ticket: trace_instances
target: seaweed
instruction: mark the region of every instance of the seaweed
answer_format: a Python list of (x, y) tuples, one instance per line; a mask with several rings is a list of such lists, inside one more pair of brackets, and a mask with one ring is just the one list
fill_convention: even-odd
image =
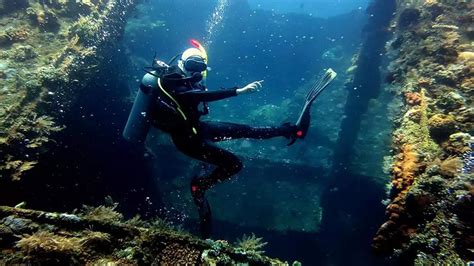
[(109, 223), (114, 223), (121, 222), (123, 219), (123, 215), (115, 210), (118, 205), (117, 203), (112, 206), (101, 206), (95, 207), (84, 205), (83, 206), (82, 212), (81, 216), (86, 219), (94, 221), (99, 221)]
[(462, 160), (458, 157), (450, 156), (444, 160), (439, 163), (439, 169), (440, 174), (448, 178), (450, 178), (454, 177), (460, 173), (460, 170), (462, 166)]
[(264, 242), (262, 238), (257, 237), (253, 232), (252, 234), (248, 235), (243, 234), (242, 238), (238, 239), (237, 240), (235, 244), (237, 248), (241, 250), (246, 253), (251, 253), (258, 254), (260, 255), (264, 253), (263, 249), (267, 244), (267, 242)]
[(38, 231), (31, 235), (26, 235), (19, 240), (16, 245), (17, 248), (26, 255), (33, 256), (59, 256), (57, 255), (66, 256), (71, 256), (79, 252), (80, 248), (80, 239), (75, 237), (66, 237), (58, 235), (48, 231)]

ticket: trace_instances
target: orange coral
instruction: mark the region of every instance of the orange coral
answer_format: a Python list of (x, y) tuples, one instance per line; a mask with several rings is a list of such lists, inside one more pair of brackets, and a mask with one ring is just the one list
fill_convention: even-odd
[(421, 97), (420, 93), (414, 92), (406, 92), (405, 94), (405, 98), (406, 102), (412, 105), (417, 105), (421, 103)]
[(413, 234), (415, 230), (405, 224), (406, 219), (405, 201), (405, 197), (414, 181), (416, 174), (419, 170), (420, 166), (420, 162), (418, 160), (418, 155), (413, 144), (404, 144), (399, 154), (395, 158), (392, 170), (392, 184), (398, 193), (391, 203), (387, 207), (385, 213), (389, 220), (381, 226), (373, 239), (373, 247), (376, 251), (383, 252), (391, 245), (387, 246), (387, 241), (395, 234), (405, 238)]
[(402, 145), (401, 153), (397, 155), (392, 171), (393, 175), (393, 179), (392, 183), (394, 187), (401, 191), (406, 190), (410, 187), (413, 182), (416, 171), (419, 169), (418, 155), (414, 149), (413, 145), (409, 144)]

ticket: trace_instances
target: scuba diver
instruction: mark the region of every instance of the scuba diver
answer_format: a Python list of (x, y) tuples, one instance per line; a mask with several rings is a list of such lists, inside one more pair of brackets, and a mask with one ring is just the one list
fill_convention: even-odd
[[(251, 82), (247, 86), (210, 91), (203, 85), (203, 80), (206, 76), (208, 59), (206, 51), (198, 41), (191, 40), (193, 47), (174, 57), (168, 64), (154, 59), (152, 67), (146, 68), (146, 73), (143, 78), (123, 135), (128, 140), (144, 143), (149, 128), (153, 126), (169, 134), (176, 148), (183, 153), (193, 158), (215, 166), (212, 172), (199, 176), (193, 177), (190, 183), (190, 190), (200, 218), (200, 232), (203, 238), (209, 238), (211, 231), (211, 208), (205, 196), (205, 192), (218, 183), (229, 179), (240, 171), (242, 167), (242, 162), (236, 155), (213, 144), (219, 141), (242, 138), (265, 139), (281, 136), (290, 140), (289, 145), (293, 144), (297, 139), (302, 139), (306, 136), (310, 123), (310, 108), (312, 103), (321, 92), (335, 77), (336, 73), (330, 69), (325, 74), (321, 80), (315, 84), (307, 95), (305, 104), (296, 124), (287, 123), (274, 127), (254, 127), (247, 125), (225, 122), (201, 121), (201, 116), (208, 114), (209, 108), (207, 103), (258, 91), (262, 86), (263, 80)], [(181, 55), (176, 65), (171, 64)]]

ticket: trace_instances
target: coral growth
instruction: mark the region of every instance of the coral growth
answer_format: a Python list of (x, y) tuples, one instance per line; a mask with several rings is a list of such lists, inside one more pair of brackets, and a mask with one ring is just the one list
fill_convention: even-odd
[(471, 135), (467, 133), (458, 132), (449, 136), (449, 140), (443, 144), (443, 148), (449, 153), (447, 154), (457, 155), (461, 155), (467, 153), (471, 150), (470, 145), (471, 141)]
[(439, 170), (440, 174), (446, 177), (450, 178), (454, 177), (460, 173), (460, 170), (462, 166), (462, 161), (460, 158), (456, 157), (449, 157), (444, 160), (440, 162), (439, 163)]
[(414, 149), (413, 145), (409, 144), (405, 144), (402, 148), (401, 152), (397, 156), (392, 171), (394, 178), (392, 182), (393, 186), (397, 189), (403, 191), (407, 190), (414, 180), (415, 175), (419, 168), (418, 155)]
[(30, 37), (31, 33), (29, 28), (25, 26), (22, 26), (18, 27), (14, 27), (16, 28), (11, 27), (6, 29), (4, 32), (0, 33), (0, 45), (5, 45), (26, 41)]
[(406, 102), (412, 105), (418, 105), (420, 104), (422, 99), (420, 94), (416, 92), (406, 92), (405, 95)]
[(466, 63), (473, 62), (474, 60), (474, 52), (468, 51), (463, 51), (458, 54), (458, 60), (461, 62)]
[(375, 251), (385, 254), (397, 255), (404, 263), (421, 265), (428, 264), (440, 265), (451, 264), (460, 265), (474, 258), (472, 241), (473, 207), (470, 189), (473, 183), (472, 176), (467, 170), (472, 154), (473, 110), (468, 106), (472, 104), (472, 43), (464, 32), (472, 23), (472, 4), (468, 1), (413, 1), (399, 1), (399, 22), (389, 49), (392, 60), (389, 67), (388, 80), (395, 86), (400, 88), (405, 100), (400, 117), (395, 122), (397, 128), (394, 132), (392, 142), (395, 153), (392, 160), (392, 182), (386, 214), (388, 221), (383, 224), (377, 232), (373, 240), (373, 247)]
[[(135, 226), (111, 220), (105, 220), (101, 221), (71, 214), (61, 214), (14, 208), (0, 206), (0, 264), (58, 264), (63, 265), (76, 264), (147, 265), (151, 264), (155, 265), (289, 265), (287, 263), (261, 255), (258, 250), (262, 245), (258, 238), (250, 238), (250, 248), (256, 248), (256, 252), (245, 254), (240, 248), (236, 248), (223, 241), (201, 240), (193, 236), (168, 229), (164, 231), (148, 225), (142, 220), (143, 226)], [(134, 223), (138, 222), (136, 217)]]
[(128, 14), (137, 3), (133, 1), (102, 0), (98, 1), (74, 1), (52, 0), (48, 1), (32, 0), (0, 0), (0, 23), (3, 27), (0, 31), (0, 45), (2, 49), (0, 64), (0, 87), (2, 91), (0, 98), (0, 179), (12, 179), (17, 180), (24, 176), (34, 167), (40, 156), (55, 144), (55, 133), (64, 129), (62, 120), (70, 105), (93, 76), (88, 74), (99, 69), (104, 61), (104, 54), (98, 54), (97, 50), (101, 49), (102, 53), (120, 37)]
[(434, 139), (439, 141), (445, 139), (450, 135), (455, 132), (456, 128), (456, 124), (455, 117), (451, 115), (438, 114), (434, 114), (428, 121), (428, 126), (431, 134)]

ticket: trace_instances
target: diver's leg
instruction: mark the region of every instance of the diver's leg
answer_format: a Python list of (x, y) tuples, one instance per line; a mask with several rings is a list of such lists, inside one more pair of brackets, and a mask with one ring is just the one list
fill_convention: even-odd
[(206, 190), (214, 186), (216, 183), (224, 181), (240, 171), (242, 167), (242, 162), (236, 155), (215, 145), (211, 142), (204, 140), (192, 140), (173, 137), (173, 141), (178, 149), (185, 154), (191, 157), (216, 166), (213, 172), (210, 174), (201, 178), (195, 179), (194, 183), (198, 185), (201, 190)]
[(191, 182), (191, 191), (194, 202), (197, 206), (200, 218), (200, 228), (202, 237), (208, 238), (210, 234), (212, 225), (211, 212), (209, 204), (205, 197), (204, 192), (218, 183), (226, 180), (241, 170), (242, 164), (239, 158), (230, 152), (220, 148), (214, 145), (210, 142), (204, 140), (197, 137), (191, 138), (179, 137), (173, 136), (173, 141), (178, 149), (185, 154), (193, 158), (215, 165), (216, 167), (210, 174), (203, 176), (194, 178)]
[(205, 122), (201, 122), (201, 129), (206, 138), (214, 142), (219, 141), (231, 139), (245, 138), (262, 139), (266, 139), (280, 136), (289, 137), (296, 131), (296, 126), (289, 123), (285, 123), (278, 127), (255, 127), (247, 125), (225, 122), (213, 122), (207, 121)]

